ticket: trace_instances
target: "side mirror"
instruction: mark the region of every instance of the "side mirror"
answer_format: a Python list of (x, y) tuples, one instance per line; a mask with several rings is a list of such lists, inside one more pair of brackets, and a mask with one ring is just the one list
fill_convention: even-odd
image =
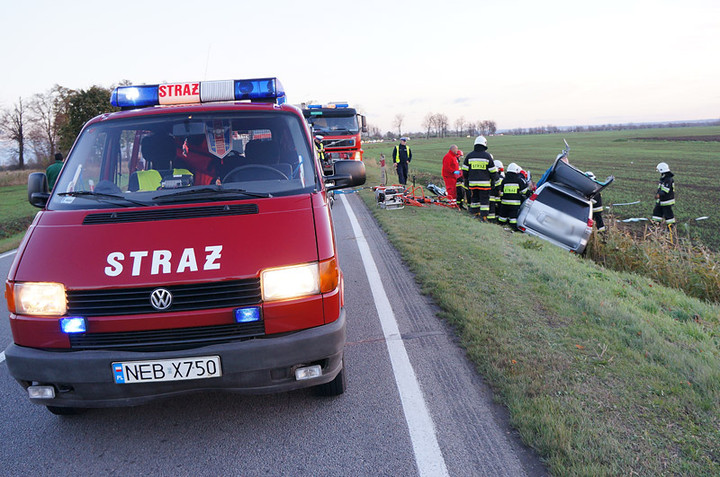
[(361, 161), (349, 160), (341, 160), (334, 163), (334, 174), (333, 175), (323, 177), (326, 182), (332, 181), (333, 183), (327, 187), (328, 190), (332, 190), (363, 185), (366, 180), (365, 164)]
[(31, 205), (40, 208), (44, 208), (46, 205), (50, 195), (48, 191), (48, 185), (46, 175), (42, 172), (37, 172), (35, 173), (31, 173), (28, 177), (28, 200)]
[(360, 115), (361, 125), (361, 132), (366, 133), (368, 132), (366, 118), (364, 115)]

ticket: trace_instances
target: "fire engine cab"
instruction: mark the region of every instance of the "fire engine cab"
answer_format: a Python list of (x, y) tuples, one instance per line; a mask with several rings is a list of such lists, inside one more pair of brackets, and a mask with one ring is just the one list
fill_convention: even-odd
[(339, 267), (328, 195), (331, 190), (365, 183), (364, 163), (352, 160), (336, 162), (333, 175), (324, 175), (301, 110), (285, 103), (285, 93), (277, 78), (251, 79), (117, 87), (110, 100), (120, 111), (92, 118), (82, 129), (51, 192), (43, 172), (29, 175), (28, 200), (40, 209), (21, 244), (7, 279), (5, 292), (13, 341), (5, 351), (9, 372), (27, 391), (30, 400), (57, 414), (71, 414), (79, 408), (134, 405), (182, 393), (217, 389), (248, 393), (269, 393), (314, 386), (322, 395), (338, 395), (345, 391), (343, 352), (346, 336), (342, 273)]
[(366, 118), (345, 102), (337, 102), (324, 105), (316, 104), (308, 105), (302, 110), (315, 135), (322, 137), (324, 162), (323, 167), (326, 174), (332, 174), (334, 162), (341, 160), (351, 160), (362, 161), (363, 157), (362, 141), (361, 134), (367, 132)]

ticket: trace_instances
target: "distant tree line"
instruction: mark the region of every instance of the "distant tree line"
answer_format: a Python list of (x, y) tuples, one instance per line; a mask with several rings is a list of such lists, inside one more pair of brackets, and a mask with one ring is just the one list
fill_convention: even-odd
[[(455, 120), (451, 129), (450, 121), (447, 115), (442, 113), (433, 113), (431, 112), (426, 114), (422, 123), (423, 131), (412, 133), (405, 132), (405, 135), (415, 136), (436, 137), (458, 137), (482, 135), (494, 135), (497, 131), (497, 126), (495, 121), (491, 120), (479, 120), (475, 122), (468, 121), (461, 117)], [(395, 139), (404, 136), (402, 127), (404, 122), (404, 115), (398, 113), (393, 120), (393, 131), (387, 131), (384, 135), (380, 128), (372, 124), (368, 124), (368, 136), (372, 139)]]
[(515, 135), (549, 134), (563, 132), (579, 132), (612, 131), (644, 129), (665, 128), (698, 127), (707, 126), (720, 126), (720, 120), (710, 120), (706, 121), (689, 121), (667, 122), (639, 123), (611, 124), (583, 126), (578, 126), (560, 127), (549, 125), (530, 128), (519, 128), (503, 131), (504, 134)]
[(10, 167), (24, 169), (29, 162), (28, 158), (36, 165), (42, 167), (53, 160), (55, 153), (60, 152), (65, 155), (72, 146), (83, 125), (90, 119), (100, 114), (119, 110), (110, 105), (110, 97), (113, 87), (108, 88), (93, 86), (86, 90), (74, 90), (58, 85), (47, 91), (33, 95), (30, 99), (19, 98), (14, 105), (0, 109), (0, 137), (8, 140), (13, 144), (12, 153), (15, 159)]

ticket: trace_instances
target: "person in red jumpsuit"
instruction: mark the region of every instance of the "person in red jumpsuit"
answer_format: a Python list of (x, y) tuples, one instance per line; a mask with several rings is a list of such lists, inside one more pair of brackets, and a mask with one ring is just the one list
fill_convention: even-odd
[(442, 177), (444, 181), (447, 195), (451, 205), (456, 205), (457, 198), (456, 191), (456, 182), (458, 178), (462, 177), (458, 162), (458, 146), (453, 144), (443, 158), (442, 163)]

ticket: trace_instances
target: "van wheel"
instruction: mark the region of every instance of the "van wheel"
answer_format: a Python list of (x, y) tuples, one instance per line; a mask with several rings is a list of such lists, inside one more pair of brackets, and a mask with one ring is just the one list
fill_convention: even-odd
[(47, 408), (52, 414), (64, 416), (69, 415), (75, 415), (80, 413), (80, 409), (72, 407), (64, 407), (52, 406), (48, 405)]
[(346, 382), (344, 360), (343, 361), (343, 367), (336, 377), (331, 381), (327, 383), (317, 386), (316, 390), (319, 396), (325, 396), (329, 397), (342, 395), (346, 389)]

